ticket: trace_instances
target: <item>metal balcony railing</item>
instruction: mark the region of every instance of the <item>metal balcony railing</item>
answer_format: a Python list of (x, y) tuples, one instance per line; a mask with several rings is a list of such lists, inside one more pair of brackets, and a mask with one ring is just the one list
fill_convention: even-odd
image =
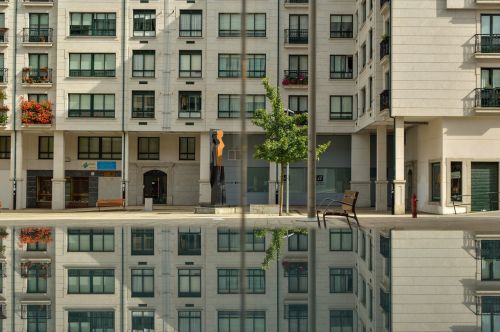
[(32, 84), (51, 83), (52, 83), (52, 68), (48, 68), (44, 67), (46, 68), (23, 68), (22, 77), (22, 83)]
[(390, 107), (390, 90), (384, 90), (380, 95), (380, 111), (391, 108)]
[(282, 82), (283, 86), (292, 85), (307, 85), (308, 83), (308, 71), (306, 70), (285, 70), (284, 72), (284, 76), (285, 76)]
[(498, 88), (479, 88), (475, 89), (475, 107), (500, 107), (500, 87)]
[(380, 59), (382, 59), (386, 56), (390, 54), (390, 37), (385, 37), (380, 43)]
[(8, 28), (0, 28), (0, 43), (7, 43), (8, 41), (8, 33), (7, 35)]
[(380, 7), (382, 8), (386, 3), (389, 4), (390, 4), (390, 0), (380, 0)]
[(500, 35), (498, 34), (476, 34), (475, 37), (475, 53), (500, 53)]
[(308, 29), (285, 29), (285, 43), (292, 44), (307, 44), (308, 42)]
[(51, 28), (24, 28), (23, 31), (23, 42), (36, 43), (51, 43), (53, 40), (52, 41), (53, 29)]
[(8, 81), (8, 68), (0, 68), (0, 83), (7, 83)]

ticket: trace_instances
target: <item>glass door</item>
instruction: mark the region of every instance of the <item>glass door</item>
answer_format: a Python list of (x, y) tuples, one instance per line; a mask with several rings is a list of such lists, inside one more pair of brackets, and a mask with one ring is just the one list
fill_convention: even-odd
[(52, 195), (52, 181), (51, 177), (37, 177), (37, 197), (36, 206), (40, 208), (49, 208), (51, 207)]
[(29, 42), (49, 42), (49, 14), (45, 13), (30, 13), (29, 20)]
[(48, 54), (29, 54), (29, 78), (32, 82), (27, 83), (41, 83), (48, 80)]
[(308, 42), (308, 15), (289, 15), (289, 21), (288, 42), (291, 43), (300, 44)]

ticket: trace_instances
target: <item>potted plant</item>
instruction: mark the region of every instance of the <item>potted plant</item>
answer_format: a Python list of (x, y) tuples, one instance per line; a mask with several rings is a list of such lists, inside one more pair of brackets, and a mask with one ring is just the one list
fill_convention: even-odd
[(51, 124), (53, 115), (52, 112), (52, 104), (49, 100), (44, 100), (39, 103), (33, 100), (26, 100), (22, 99), (20, 104), (21, 114), (21, 118), (22, 124), (28, 125), (33, 124)]
[(0, 89), (0, 101), (1, 101), (5, 100), (7, 96), (6, 97), (6, 93), (4, 89)]
[(282, 81), (282, 85), (286, 86), (289, 85), (290, 82), (288, 77), (284, 78)]
[(7, 229), (3, 227), (1, 228), (0, 229), (0, 239), (2, 240), (6, 238), (9, 234), (6, 230)]
[(30, 67), (23, 67), (22, 71), (25, 72), (29, 72), (30, 71)]
[(52, 241), (51, 232), (51, 228), (47, 227), (29, 227), (21, 229), (19, 236), (19, 240), (21, 244), (29, 244), (42, 243), (46, 244)]
[(8, 114), (7, 116), (6, 112), (0, 112), (0, 126), (6, 126), (8, 119)]

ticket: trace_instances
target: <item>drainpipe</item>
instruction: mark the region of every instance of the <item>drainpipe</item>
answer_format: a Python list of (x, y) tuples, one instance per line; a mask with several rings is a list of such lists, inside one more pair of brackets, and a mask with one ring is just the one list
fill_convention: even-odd
[(15, 280), (15, 263), (16, 255), (15, 251), (16, 247), (15, 238), (15, 232), (16, 228), (14, 227), (12, 228), (11, 239), (11, 245), (12, 257), (11, 266), (12, 264), (11, 273), (11, 300), (12, 298), (11, 307), (11, 331), (16, 331), (15, 325), (16, 317), (16, 305), (15, 300), (16, 302)]
[(17, 68), (17, 43), (18, 13), (18, 1), (15, 1), (14, 23), (13, 52), (13, 76), (12, 109), (12, 113), (14, 137), (14, 145), (13, 156), (10, 157), (14, 159), (13, 182), (12, 184), (13, 210), (16, 210), (17, 206), (17, 141), (16, 118), (16, 106), (17, 82), (16, 78)]
[(120, 301), (120, 332), (124, 332), (125, 320), (124, 300), (125, 280), (125, 256), (124, 237), (125, 231), (124, 233), (124, 228), (122, 225), (121, 230), (121, 280)]
[(279, 263), (280, 258), (279, 255), (279, 251), (276, 258), (276, 305), (277, 311), (276, 328), (276, 332), (279, 332), (280, 330), (280, 312), (279, 308), (280, 306), (279, 299), (280, 289), (280, 285), (279, 280), (280, 282), (279, 271), (280, 271), (279, 266), (280, 268)]
[(170, 98), (170, 75), (171, 71), (170, 62), (171, 57), (169, 48), (170, 44), (170, 40), (169, 25), (170, 17), (172, 14), (176, 15), (174, 10), (171, 14), (169, 7), (169, 0), (164, 0), (164, 29), (165, 37), (164, 41), (165, 43), (165, 63), (163, 72), (164, 78), (163, 82), (164, 86), (164, 103), (163, 120), (162, 129), (167, 130), (171, 129), (171, 114), (172, 114), (170, 106), (171, 99)]
[(121, 51), (122, 79), (122, 109), (121, 120), (122, 142), (122, 159), (121, 172), (122, 184), (121, 182), (122, 199), (126, 199), (126, 188), (127, 184), (125, 175), (127, 167), (127, 155), (128, 151), (125, 150), (127, 145), (126, 140), (127, 138), (125, 128), (125, 76), (126, 72), (125, 65), (125, 53), (126, 51), (125, 42), (126, 24), (127, 20), (125, 19), (127, 15), (126, 8), (126, 0), (122, 0), (122, 30), (121, 47)]
[[(277, 43), (276, 41), (277, 49), (277, 57), (276, 82), (276, 86), (279, 93), (280, 81), (280, 53), (281, 55), (280, 48), (280, 27), (281, 9), (280, 4), (281, 6), (281, 1), (277, 1), (277, 36)], [(278, 189), (280, 184), (278, 182), (280, 178), (279, 173), (279, 167), (278, 163), (276, 163), (275, 168), (276, 177), (275, 188), (275, 203), (278, 204)]]

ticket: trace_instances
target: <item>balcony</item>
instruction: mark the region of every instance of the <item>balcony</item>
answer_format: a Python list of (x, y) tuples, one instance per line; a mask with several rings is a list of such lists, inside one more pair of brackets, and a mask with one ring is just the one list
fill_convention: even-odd
[(380, 95), (380, 111), (387, 110), (385, 109), (390, 109), (390, 90), (384, 90)]
[(285, 43), (288, 44), (308, 44), (308, 29), (285, 29)]
[(45, 87), (52, 84), (52, 69), (46, 67), (38, 68), (34, 68), (24, 67), (22, 73), (22, 83), (28, 85), (34, 85), (32, 86), (40, 85)]
[(391, 0), (380, 0), (380, 2), (381, 14), (384, 15), (389, 13), (390, 1)]
[(22, 39), (25, 46), (52, 46), (53, 38), (52, 39), (53, 32), (53, 28), (23, 28), (23, 34)]
[(49, 7), (53, 6), (53, 0), (23, 0), (23, 4), (26, 6), (40, 6)]
[(390, 37), (385, 37), (380, 43), (380, 61), (385, 63), (388, 58), (388, 57), (390, 54)]
[(0, 0), (0, 7), (3, 7), (8, 6), (9, 2), (8, 0)]
[(0, 85), (4, 85), (8, 83), (8, 68), (0, 68)]
[(475, 57), (480, 59), (483, 58), (500, 58), (500, 35), (490, 34), (475, 34)]
[(308, 6), (309, 1), (307, 0), (285, 0), (285, 7), (301, 7)]
[(7, 35), (8, 28), (0, 28), (0, 46), (6, 46), (6, 45), (8, 41), (8, 33)]
[(284, 79), (282, 80), (282, 84), (284, 87), (293, 86), (307, 86), (308, 82), (308, 72), (307, 70), (301, 71), (303, 70), (285, 70), (284, 73)]
[(476, 110), (476, 113), (500, 113), (500, 88), (476, 88), (475, 91), (475, 102), (474, 106)]

